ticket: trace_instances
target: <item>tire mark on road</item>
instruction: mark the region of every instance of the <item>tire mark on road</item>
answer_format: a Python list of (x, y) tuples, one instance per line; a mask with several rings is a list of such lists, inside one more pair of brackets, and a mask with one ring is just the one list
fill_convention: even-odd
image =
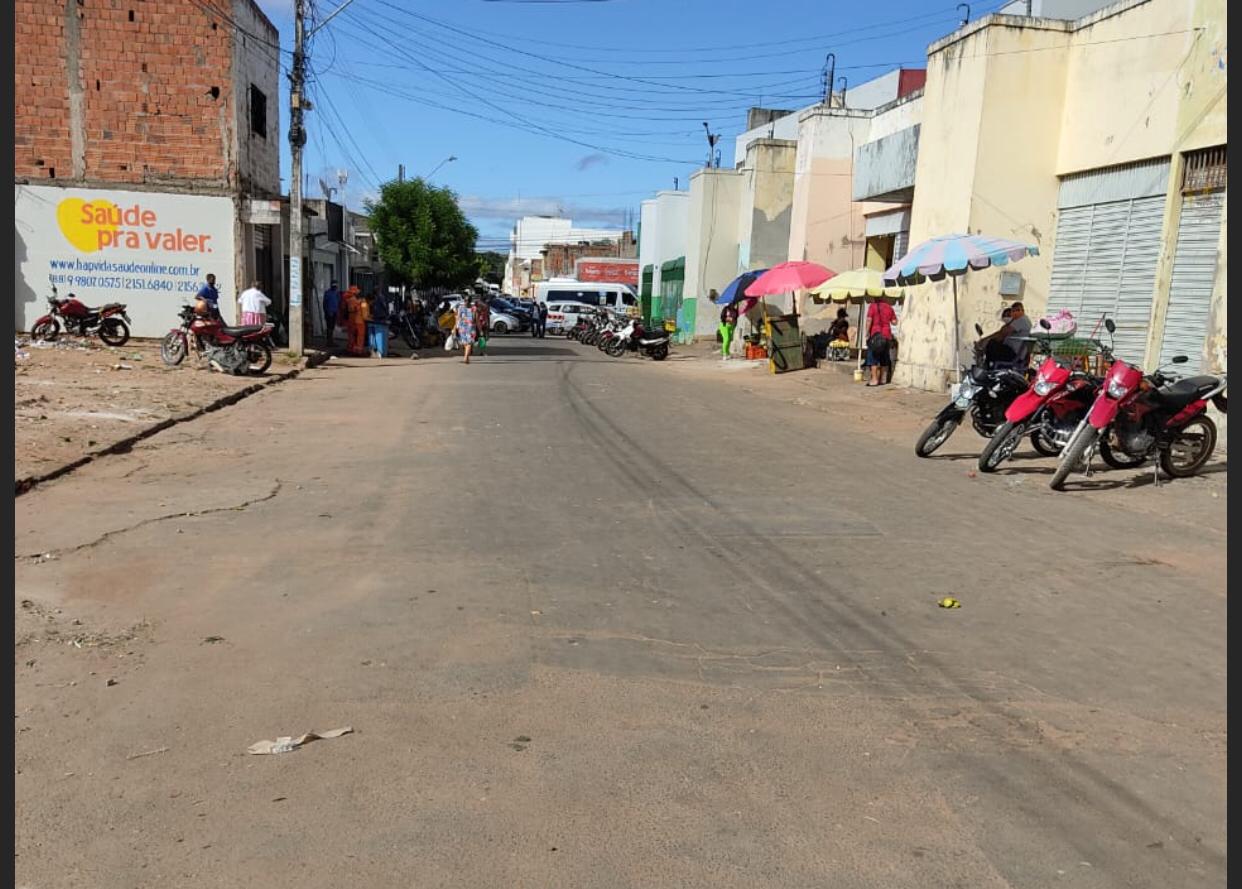
[[(615, 471), (660, 505), (653, 515), (673, 535), (689, 536), (757, 588), (766, 591), (768, 603), (782, 611), (793, 626), (816, 642), (842, 654), (851, 650), (879, 648), (897, 660), (916, 647), (891, 625), (869, 625), (835, 601), (840, 591), (831, 588), (803, 606), (780, 587), (822, 589), (825, 582), (745, 519), (714, 500), (632, 437), (587, 398), (571, 379), (571, 366), (561, 374), (560, 387), (585, 433), (597, 443)], [(1065, 750), (1041, 751), (1034, 745), (1050, 743), (1037, 724), (927, 652), (919, 684), (895, 674), (909, 697), (893, 702), (915, 719), (922, 715), (911, 702), (935, 689), (925, 684), (933, 673), (942, 691), (957, 694), (998, 718), (1003, 725), (985, 729), (1013, 759), (1021, 755), (1038, 774), (1032, 784), (1043, 788), (1048, 798), (1041, 800), (1045, 823), (1085, 857), (1117, 856), (1118, 870), (1130, 862), (1123, 852), (1112, 851), (1153, 830), (1172, 839), (1195, 865), (1225, 873), (1225, 855), (1204, 846), (1201, 840), (1127, 788), (1086, 763), (1072, 760)], [(741, 558), (715, 544), (651, 477), (638, 468), (645, 463), (694, 498), (725, 515), (776, 555), (766, 576), (753, 571)], [(1028, 808), (1035, 803), (1013, 769), (989, 768), (977, 757), (976, 772), (985, 771), (994, 786), (1005, 789), (1005, 799), (1022, 799)], [(1099, 834), (1099, 824), (1073, 812), (1084, 804), (1096, 809), (1110, 824), (1126, 823), (1115, 832), (1115, 843), (1086, 846), (1084, 840)], [(836, 630), (861, 635), (866, 641), (861, 645), (845, 645), (824, 620), (824, 610)], [(874, 679), (856, 659), (853, 665), (866, 679)], [(1014, 752), (1013, 741), (1026, 742)]]

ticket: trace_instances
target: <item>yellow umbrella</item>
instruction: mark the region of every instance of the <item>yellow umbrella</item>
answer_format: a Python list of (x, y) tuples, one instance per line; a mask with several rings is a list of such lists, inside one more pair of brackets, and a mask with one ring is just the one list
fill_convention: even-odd
[[(816, 303), (829, 302), (843, 303), (867, 298), (884, 297), (901, 299), (904, 295), (904, 289), (900, 287), (885, 287), (883, 277), (883, 271), (867, 268), (859, 268), (835, 276), (809, 291)], [(815, 317), (828, 317), (826, 310)]]

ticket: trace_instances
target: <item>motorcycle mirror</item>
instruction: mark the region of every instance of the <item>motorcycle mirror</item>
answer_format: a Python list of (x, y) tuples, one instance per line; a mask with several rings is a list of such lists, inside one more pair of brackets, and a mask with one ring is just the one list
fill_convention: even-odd
[(1039, 323), (1040, 327), (1045, 330), (1051, 330), (1051, 325), (1049, 321), (1045, 318), (1040, 318)]
[(980, 324), (976, 323), (974, 327), (978, 335), (983, 335), (983, 330)]
[(1180, 364), (1188, 362), (1189, 358), (1185, 355), (1176, 355), (1171, 358), (1171, 363), (1176, 364)]
[(1110, 334), (1115, 333), (1116, 328), (1115, 324), (1111, 318), (1105, 320), (1104, 324), (1106, 329)]

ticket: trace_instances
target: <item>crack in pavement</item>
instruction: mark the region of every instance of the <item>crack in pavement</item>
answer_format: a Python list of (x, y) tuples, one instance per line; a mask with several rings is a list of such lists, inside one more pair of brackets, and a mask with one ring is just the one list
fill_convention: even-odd
[(253, 505), (273, 500), (282, 489), (283, 484), (278, 478), (270, 492), (262, 496), (251, 498), (233, 506), (216, 507), (204, 510), (185, 511), (148, 518), (129, 526), (108, 531), (91, 541), (71, 547), (37, 553), (16, 556), (14, 561), (25, 561), (39, 563), (67, 554), (71, 554), (98, 546), (111, 538), (148, 525), (171, 519), (203, 516), (226, 511), (241, 511)]

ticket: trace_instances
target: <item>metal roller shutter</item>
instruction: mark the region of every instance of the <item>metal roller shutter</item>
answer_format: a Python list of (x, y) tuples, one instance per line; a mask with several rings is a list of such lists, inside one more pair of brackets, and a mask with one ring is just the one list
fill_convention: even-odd
[(1215, 274), (1222, 213), (1225, 197), (1223, 191), (1214, 194), (1184, 196), (1171, 280), (1169, 302), (1160, 351), (1160, 364), (1166, 364), (1175, 354), (1186, 354), (1190, 361), (1179, 369), (1187, 373), (1197, 373), (1201, 368)]
[(893, 257), (894, 261), (904, 257), (908, 251), (909, 245), (909, 230), (898, 231), (895, 238)]
[(1062, 182), (1050, 290), (1049, 309), (1067, 308), (1078, 316), (1081, 333), (1090, 335), (1106, 312), (1118, 326), (1114, 339), (1116, 355), (1130, 362), (1144, 363), (1161, 238), (1169, 162), (1164, 159), (1068, 177)]

